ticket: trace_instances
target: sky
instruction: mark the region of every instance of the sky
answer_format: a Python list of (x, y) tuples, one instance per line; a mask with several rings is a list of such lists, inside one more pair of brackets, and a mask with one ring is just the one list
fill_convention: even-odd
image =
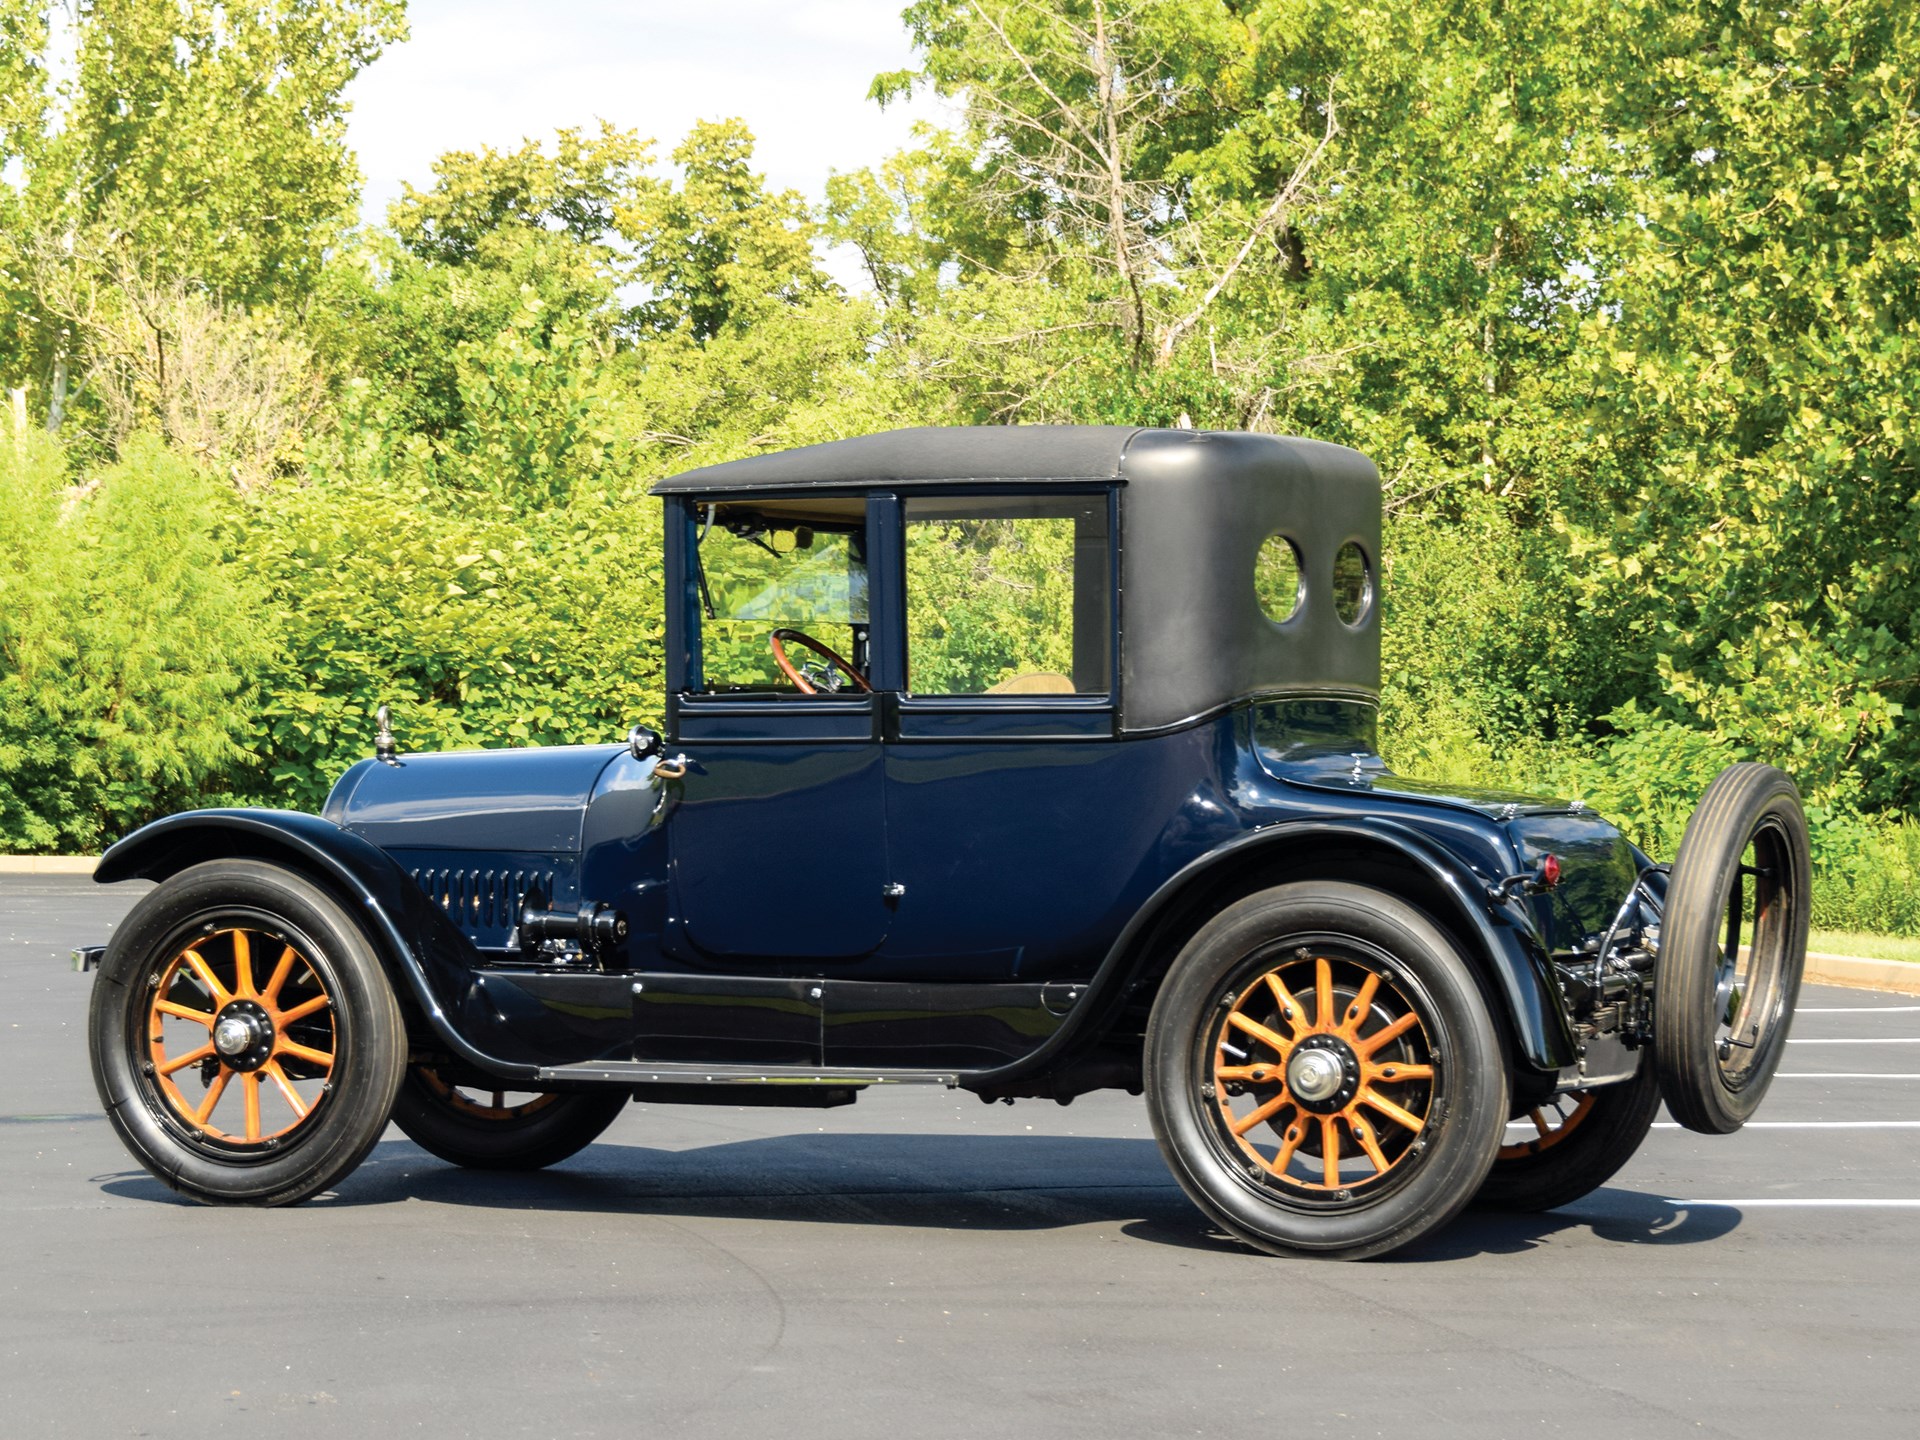
[(432, 182), (432, 161), (445, 150), (506, 147), (602, 119), (656, 139), (662, 163), (696, 120), (741, 117), (756, 137), (756, 165), (776, 188), (794, 188), (817, 203), (830, 172), (876, 164), (908, 141), (912, 120), (937, 116), (937, 101), (881, 109), (864, 97), (875, 73), (910, 66), (913, 58), (899, 14), (907, 0), (681, 0), (575, 0), (567, 5), (516, 0), (410, 0), (410, 39), (389, 49), (350, 85), (349, 138), (366, 180), (363, 218), (377, 222), (406, 182), (423, 189)]

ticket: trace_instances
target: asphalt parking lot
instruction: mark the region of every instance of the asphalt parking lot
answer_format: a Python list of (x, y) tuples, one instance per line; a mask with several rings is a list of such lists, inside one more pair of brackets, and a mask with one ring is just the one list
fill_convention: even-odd
[(393, 1131), (336, 1194), (286, 1211), (216, 1210), (183, 1203), (132, 1163), (99, 1113), (83, 1048), (88, 979), (66, 968), (71, 945), (102, 940), (137, 895), (75, 879), (0, 878), (0, 1435), (728, 1436), (1344, 1436), (1914, 1436), (1920, 1427), (1920, 998), (1823, 988), (1806, 990), (1786, 1063), (1758, 1124), (1714, 1140), (1662, 1124), (1626, 1171), (1586, 1202), (1542, 1217), (1472, 1214), (1413, 1252), (1360, 1266), (1276, 1260), (1247, 1253), (1211, 1232), (1161, 1166), (1140, 1101), (1119, 1095), (1001, 1107), (933, 1091), (895, 1090), (831, 1112), (633, 1106), (600, 1143), (558, 1169), (525, 1178), (466, 1173), (434, 1161)]

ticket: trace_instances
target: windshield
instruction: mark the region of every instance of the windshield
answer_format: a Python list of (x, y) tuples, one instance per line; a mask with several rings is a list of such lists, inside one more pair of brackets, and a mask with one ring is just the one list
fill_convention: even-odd
[[(695, 555), (702, 613), (701, 658), (705, 690), (770, 687), (789, 694), (796, 688), (774, 658), (774, 632), (797, 631), (821, 643), (855, 669), (864, 671), (868, 608), (868, 582), (863, 528), (832, 529), (738, 505), (703, 506)], [(846, 672), (803, 643), (785, 646), (795, 667), (807, 666), (825, 679), (816, 689), (832, 692)]]

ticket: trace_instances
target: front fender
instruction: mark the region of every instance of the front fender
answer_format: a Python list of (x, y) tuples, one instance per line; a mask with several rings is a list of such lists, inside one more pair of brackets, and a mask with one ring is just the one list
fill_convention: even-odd
[(382, 849), (322, 818), (299, 812), (252, 809), (220, 809), (179, 813), (142, 827), (106, 850), (93, 876), (99, 884), (138, 878), (160, 881), (207, 860), (234, 858), (263, 860), (287, 865), (313, 878), (344, 902), (360, 920), (397, 992), (410, 1000), (441, 1042), (462, 1059), (504, 1078), (534, 1078), (538, 1065), (504, 1060), (473, 1045), (450, 1020), (473, 985), (482, 958), (469, 941)]
[(1376, 816), (1274, 824), (1243, 834), (1191, 861), (1158, 888), (1117, 937), (1069, 1019), (1041, 1051), (1000, 1071), (968, 1078), (972, 1088), (1002, 1084), (1043, 1071), (1062, 1053), (1098, 1034), (1122, 1011), (1141, 983), (1156, 983), (1170, 955), (1199, 926), (1189, 921), (1213, 913), (1250, 890), (1295, 880), (1348, 878), (1337, 856), (1358, 851), (1397, 867), (1410, 867), (1416, 893), (1401, 896), (1432, 911), (1467, 942), (1467, 959), (1496, 998), (1513, 1035), (1517, 1060), (1535, 1070), (1551, 1074), (1577, 1062), (1578, 1045), (1556, 996), (1549, 958), (1537, 936), (1488, 904), (1487, 881), (1449, 852), (1406, 824)]

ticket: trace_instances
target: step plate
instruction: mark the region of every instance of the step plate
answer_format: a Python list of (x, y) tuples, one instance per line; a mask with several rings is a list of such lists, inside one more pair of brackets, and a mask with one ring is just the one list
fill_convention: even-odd
[(571, 1064), (537, 1070), (535, 1078), (540, 1081), (580, 1081), (627, 1084), (794, 1085), (862, 1086), (908, 1084), (958, 1088), (960, 1074), (952, 1071), (889, 1069), (842, 1069), (808, 1066), (739, 1066), (608, 1061)]

